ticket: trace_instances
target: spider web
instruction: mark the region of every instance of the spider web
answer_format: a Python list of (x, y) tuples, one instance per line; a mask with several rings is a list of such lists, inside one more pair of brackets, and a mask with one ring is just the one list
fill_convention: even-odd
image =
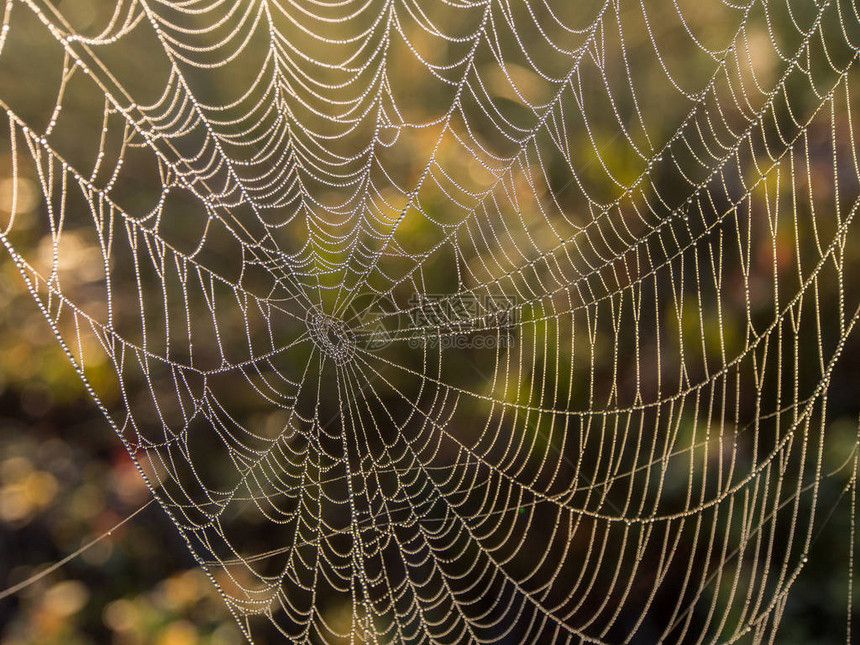
[[(294, 642), (702, 642), (773, 639), (832, 499), (821, 499), (829, 481), (850, 510), (845, 579), (846, 639), (852, 636), (858, 412), (849, 369), (858, 315), (858, 164), (854, 116), (860, 17), (851, 0), (754, 2), (556, 1), (279, 0), (120, 0), (114, 3), (7, 0), (0, 37), (1, 104), (9, 120), (3, 143), (14, 184), (1, 240), (76, 371), (249, 638), (275, 630)], [(838, 445), (829, 420), (848, 416), (856, 423), (834, 466), (826, 458)], [(25, 180), (37, 186), (44, 200), (30, 219), (16, 207)]]

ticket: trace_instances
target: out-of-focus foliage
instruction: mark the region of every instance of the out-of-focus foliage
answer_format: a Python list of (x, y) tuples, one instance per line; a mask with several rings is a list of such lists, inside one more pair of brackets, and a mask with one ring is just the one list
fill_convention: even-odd
[[(63, 567), (28, 586), (0, 604), (0, 641), (6, 645), (82, 645), (86, 644), (233, 645), (243, 641), (213, 585), (187, 555), (186, 548), (153, 503), (128, 522), (101, 539)], [(30, 382), (10, 380), (2, 398), (5, 413), (0, 423), (0, 574), (7, 586), (28, 578), (107, 531), (150, 499), (149, 493), (126, 454), (104, 438), (104, 421), (91, 415), (84, 401), (52, 402), (25, 388), (34, 387)], [(17, 408), (15, 398), (22, 394), (28, 408)]]
[[(0, 264), (0, 588), (14, 585), (98, 537), (151, 500), (151, 495), (118, 439), (90, 400), (10, 260)], [(244, 641), (228, 609), (157, 504), (153, 504), (55, 572), (0, 602), (0, 639), (4, 645), (75, 645), (110, 643), (125, 645), (234, 645)], [(826, 425), (827, 446), (822, 469), (827, 474), (819, 494), (819, 518), (808, 563), (795, 583), (783, 611), (781, 642), (843, 642), (845, 628), (848, 542), (852, 524), (850, 462), (857, 448), (856, 387), (834, 387), (828, 399), (833, 412)], [(769, 314), (771, 284), (761, 281), (750, 283), (751, 312), (747, 312), (740, 267), (728, 267), (724, 278), (733, 291), (722, 309), (700, 309), (694, 292), (676, 318), (667, 303), (659, 314), (670, 338), (690, 339), (686, 349), (692, 373), (736, 354), (744, 346), (747, 318)], [(598, 198), (611, 199), (619, 189), (604, 180), (607, 167), (622, 185), (636, 180), (643, 160), (633, 156), (607, 120), (594, 122), (594, 132), (570, 131), (571, 147), (584, 156), (578, 170)], [(0, 223), (8, 220), (13, 191), (16, 195), (15, 245), (49, 266), (53, 242), (44, 224), (44, 201), (36, 178), (25, 169), (14, 180), (9, 157), (0, 159)], [(100, 255), (85, 235), (67, 231), (59, 259), (68, 291), (100, 280)], [(484, 377), (477, 353), (460, 352), (451, 360), (464, 388), (505, 399), (507, 403), (529, 402), (534, 384), (524, 377), (518, 388), (496, 393)], [(764, 236), (751, 252), (755, 267), (782, 275), (794, 268), (794, 231), (777, 231), (771, 247)], [(844, 148), (829, 149), (824, 141), (810, 144), (808, 175), (814, 184), (828, 187), (835, 155), (843, 166), (851, 163), (847, 129), (834, 136)], [(18, 96), (22, 113), (40, 104), (37, 79), (57, 61), (33, 59), (28, 77), (5, 72), (2, 91)], [(489, 184), (493, 177), (482, 163), (447, 142), (438, 148), (437, 163), (454, 176), (469, 177), (475, 185)], [(117, 404), (120, 394), (105, 356), (94, 351), (86, 376), (106, 404)], [(559, 204), (583, 220), (562, 160), (549, 158), (547, 182)], [(777, 63), (762, 22), (750, 23), (750, 37), (762, 84), (770, 84)], [(427, 218), (406, 218), (397, 233), (405, 249), (417, 253), (436, 231)], [(662, 483), (663, 502), (682, 507), (696, 474), (672, 470)], [(422, 171), (423, 153), (435, 144), (435, 132), (419, 132), (398, 170), (413, 178)], [(91, 0), (63, 0), (58, 7), (84, 31), (102, 5)], [(840, 360), (839, 382), (859, 387), (860, 355), (855, 341)], [(708, 421), (680, 415), (675, 440), (683, 446), (706, 434)], [(549, 93), (540, 78), (521, 65), (511, 71), (520, 90), (540, 99)], [(486, 73), (488, 93), (518, 109), (518, 98), (504, 75)], [(522, 212), (536, 212), (541, 206), (529, 186), (529, 175), (523, 172), (512, 179)], [(439, 259), (426, 278), (444, 289), (457, 279), (454, 262)], [(352, 607), (336, 603), (320, 610), (331, 624), (348, 630)], [(127, 208), (146, 205), (162, 186), (144, 184), (129, 188)], [(663, 139), (681, 111), (678, 103), (666, 102), (666, 124), (653, 123), (652, 136)], [(748, 465), (752, 430), (730, 427), (742, 449), (737, 463)], [(425, 211), (443, 221), (447, 206), (440, 192), (425, 200)], [(253, 410), (247, 413), (254, 427), (278, 426), (282, 417)], [(120, 50), (117, 55), (138, 75), (147, 73), (138, 52)], [(536, 425), (525, 438), (542, 455), (548, 444), (547, 433)], [(792, 191), (777, 180), (762, 183), (759, 198), (769, 197), (768, 189), (788, 200)], [(611, 347), (596, 347), (596, 362), (612, 379)], [(497, 240), (499, 252), (515, 255), (523, 237)], [(713, 466), (729, 454), (729, 448), (716, 441), (706, 462)], [(671, 195), (684, 188), (676, 178), (657, 176), (661, 189)], [(634, 376), (648, 384), (658, 378), (655, 365), (646, 365)], [(537, 226), (527, 232), (542, 244), (553, 238), (550, 228)], [(117, 294), (116, 306), (135, 310), (132, 290)], [(577, 380), (570, 399), (582, 404), (589, 394)], [(391, 62), (395, 80), (405, 86), (410, 72)], [(218, 100), (231, 95), (228, 81), (224, 87), (205, 87)], [(627, 36), (629, 47), (645, 46), (646, 31)], [(545, 361), (567, 349), (550, 344), (542, 349)], [(843, 269), (849, 280), (860, 271), (854, 256)], [(477, 425), (483, 410), (478, 403), (466, 402)], [(830, 303), (839, 296), (825, 285), (818, 294)], [(176, 231), (193, 239), (192, 217)], [(238, 393), (233, 403), (240, 411), (253, 406)], [(548, 324), (533, 323), (535, 338), (547, 335)], [(677, 37), (654, 26), (661, 44)], [(798, 236), (803, 247), (815, 245), (807, 230)], [(655, 112), (662, 97), (653, 95), (645, 111)], [(844, 178), (842, 191), (857, 191), (852, 178)], [(707, 24), (709, 10), (703, 8), (696, 19)], [(860, 595), (855, 591), (853, 613), (860, 607)], [(695, 78), (699, 71), (692, 62), (687, 73)], [(239, 316), (224, 325), (241, 328)], [(81, 153), (91, 144), (82, 134)], [(587, 343), (577, 338), (579, 352)], [(670, 611), (655, 605), (653, 612)]]

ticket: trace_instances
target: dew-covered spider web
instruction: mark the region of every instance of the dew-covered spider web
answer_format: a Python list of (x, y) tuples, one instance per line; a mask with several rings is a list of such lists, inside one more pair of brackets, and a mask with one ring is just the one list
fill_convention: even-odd
[(858, 135), (860, 14), (854, 1), (474, 0), (6, 0), (0, 41), (0, 99), (8, 124), (2, 137), (2, 244), (90, 393), (251, 641), (331, 643), (771, 642), (834, 514), (835, 587), (844, 640), (855, 638), (856, 514), (860, 269)]

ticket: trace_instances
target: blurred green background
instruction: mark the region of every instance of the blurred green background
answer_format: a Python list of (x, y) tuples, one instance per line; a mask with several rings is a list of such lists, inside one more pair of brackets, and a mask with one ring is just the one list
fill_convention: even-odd
[[(8, 256), (0, 265), (0, 588), (14, 585), (89, 543), (152, 499), (125, 450), (87, 394)], [(244, 640), (219, 595), (188, 553), (188, 549), (158, 504), (153, 504), (60, 569), (0, 601), (0, 641), (5, 645), (81, 645), (93, 643), (176, 645), (234, 645)], [(853, 608), (847, 608), (849, 537), (856, 527), (846, 469), (822, 480), (812, 551), (785, 604), (779, 643), (839, 643), (845, 640), (846, 612), (859, 616), (860, 596), (855, 590)], [(830, 393), (824, 473), (837, 469), (856, 451), (860, 353), (855, 335), (845, 349)], [(57, 57), (38, 46), (48, 36), (32, 21), (14, 24), (18, 45), (28, 44), (26, 66), (0, 58), (0, 88), (4, 95), (15, 95), (18, 113), (39, 117), (52, 102), (34, 79), (56, 75)], [(580, 131), (573, 136), (582, 156), (581, 174), (594, 188), (596, 196), (609, 201), (618, 191), (607, 179), (593, 147), (622, 182), (632, 181), (641, 170), (640, 163), (612, 130), (612, 118), (592, 123), (597, 142)], [(39, 256), (50, 255), (50, 237), (44, 223), (44, 201), (35, 177), (24, 173), (17, 178), (16, 246)], [(674, 335), (706, 336), (700, 350), (713, 349), (722, 323), (730, 351), (737, 348), (745, 303), (737, 302), (719, 320), (709, 311), (701, 323), (693, 306)], [(64, 271), (78, 280), (72, 289), (98, 278), (93, 247), (83, 242), (63, 248)], [(652, 91), (645, 113), (664, 113), (663, 123), (655, 121), (651, 136), (661, 141), (671, 134), (683, 109), (667, 86), (665, 95)], [(701, 76), (707, 60), (686, 60), (682, 29), (655, 24), (655, 38), (666, 44), (670, 61), (688, 62), (686, 73), (693, 79)], [(81, 30), (89, 30), (110, 3), (66, 0), (55, 5)], [(561, 204), (575, 212), (577, 204), (566, 167), (559, 158), (548, 158), (549, 178)], [(129, 161), (132, 176), (141, 182), (126, 192), (128, 208), (146, 208), (161, 187)], [(442, 149), (440, 162), (455, 174), (485, 180), (479, 163)], [(764, 71), (778, 65), (760, 18), (750, 21), (749, 41), (758, 45)], [(0, 215), (9, 216), (13, 183), (10, 157), (0, 158)], [(133, 43), (113, 53), (131, 76), (146, 77), (146, 60), (137, 57)], [(811, 145), (810, 174), (832, 176), (833, 149)], [(848, 199), (857, 198), (857, 181), (846, 150), (838, 163), (847, 169), (839, 187)], [(90, 380), (110, 399), (109, 366), (97, 362), (87, 367)], [(516, 114), (517, 98), (497, 75), (485, 74), (497, 84), (489, 90)], [(77, 95), (77, 109), (100, 115), (101, 95)], [(521, 66), (515, 74), (538, 95), (547, 92), (540, 79)], [(453, 280), (451, 263), (438, 262), (431, 277), (448, 288)], [(406, 220), (401, 235), (430, 236), (423, 220)], [(403, 161), (403, 176), (415, 175), (425, 159), (419, 154)], [(225, 102), (231, 93), (227, 79), (223, 86), (201, 84), (206, 91)], [(699, 27), (713, 20), (708, 9), (687, 7)], [(665, 494), (682, 499), (686, 480), (668, 481)], [(630, 49), (648, 46), (645, 29), (626, 38)], [(661, 70), (654, 66), (642, 85), (666, 84)], [(661, 187), (669, 195), (682, 189), (676, 177), (663, 177)], [(406, 84), (411, 68), (392, 66), (393, 81)], [(79, 153), (91, 151), (90, 131), (81, 127)], [(832, 287), (822, 286), (821, 298), (832, 306), (838, 294)], [(479, 378), (463, 367), (469, 386), (481, 392)], [(432, 136), (417, 135), (415, 148), (432, 145)], [(442, 218), (446, 205), (441, 199), (428, 209)], [(762, 245), (757, 262), (768, 265), (770, 248)], [(850, 256), (846, 276), (857, 268), (856, 254)], [(835, 20), (826, 28), (835, 34), (843, 26)], [(622, 80), (620, 60), (609, 64)], [(262, 634), (261, 644), (278, 642)], [(794, 240), (787, 235), (785, 242), (793, 252)], [(856, 90), (852, 88), (851, 103), (856, 107)], [(708, 359), (699, 354), (697, 368)], [(833, 197), (825, 196), (825, 211)], [(428, 100), (428, 114), (436, 107)]]

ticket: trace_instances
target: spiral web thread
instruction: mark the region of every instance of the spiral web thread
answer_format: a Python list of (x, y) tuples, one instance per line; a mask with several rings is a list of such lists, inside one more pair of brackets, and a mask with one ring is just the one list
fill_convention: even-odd
[[(848, 365), (856, 342), (859, 260), (857, 122), (860, 15), (851, 0), (730, 2), (314, 0), (50, 2), (7, 0), (0, 39), (0, 98), (9, 122), (3, 141), (12, 188), (1, 240), (75, 368), (250, 640), (310, 642), (724, 642), (773, 639), (827, 512), (837, 503), (851, 507), (842, 578), (846, 640), (852, 640), (857, 418)], [(43, 201), (32, 214), (15, 207), (26, 182), (38, 187)], [(854, 418), (841, 452), (830, 419)]]

